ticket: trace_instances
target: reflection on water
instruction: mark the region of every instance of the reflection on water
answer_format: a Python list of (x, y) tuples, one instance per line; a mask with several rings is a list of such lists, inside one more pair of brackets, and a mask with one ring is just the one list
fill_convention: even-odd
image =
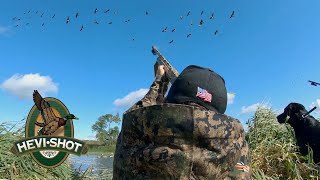
[(69, 155), (69, 160), (71, 164), (74, 169), (79, 169), (82, 171), (84, 171), (88, 169), (88, 168), (92, 168), (92, 173), (94, 177), (99, 177), (99, 179), (112, 179), (113, 160), (113, 156), (102, 156), (86, 155), (88, 156), (82, 155), (84, 156)]

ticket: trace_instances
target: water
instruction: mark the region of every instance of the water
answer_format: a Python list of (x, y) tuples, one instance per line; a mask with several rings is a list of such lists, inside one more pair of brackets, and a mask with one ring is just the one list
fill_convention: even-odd
[(113, 160), (113, 156), (108, 155), (108, 156), (85, 155), (82, 156), (69, 155), (68, 159), (71, 164), (73, 168), (79, 170), (83, 172), (89, 168), (92, 168), (92, 176), (95, 177), (99, 177), (99, 179), (112, 179)]

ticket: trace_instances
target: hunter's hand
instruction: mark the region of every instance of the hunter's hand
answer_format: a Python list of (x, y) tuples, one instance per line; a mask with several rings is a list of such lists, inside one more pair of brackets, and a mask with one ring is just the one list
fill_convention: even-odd
[(162, 76), (165, 74), (165, 69), (164, 65), (159, 65), (157, 71), (157, 75)]
[(162, 77), (165, 73), (165, 71), (167, 71), (166, 67), (164, 65), (160, 65), (157, 61), (154, 65), (154, 73), (155, 77)]

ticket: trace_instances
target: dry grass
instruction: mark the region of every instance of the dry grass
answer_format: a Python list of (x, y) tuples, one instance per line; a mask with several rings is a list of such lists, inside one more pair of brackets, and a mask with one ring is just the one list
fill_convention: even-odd
[(34, 161), (30, 155), (18, 156), (14, 155), (9, 151), (13, 145), (14, 142), (24, 137), (24, 122), (26, 121), (22, 120), (17, 122), (4, 123), (0, 124), (0, 175), (1, 179), (72, 179), (72, 170), (70, 167), (70, 165), (65, 162), (61, 165), (55, 168), (50, 169), (48, 168), (44, 168), (40, 166)]
[(318, 179), (320, 176), (319, 167), (313, 163), (311, 151), (308, 156), (302, 156), (297, 152), (298, 150), (295, 139), (293, 129), (288, 125), (280, 125), (277, 121), (275, 113), (271, 109), (259, 108), (251, 119), (247, 122), (249, 130), (246, 135), (246, 138), (250, 146), (251, 154), (251, 164), (253, 171), (253, 179), (302, 179)]
[[(277, 122), (275, 113), (270, 109), (263, 109), (259, 108), (254, 115), (247, 123), (249, 128), (247, 133), (246, 138), (250, 146), (251, 156), (251, 165), (253, 172), (252, 178), (261, 180), (278, 179), (302, 180), (309, 179), (319, 179), (320, 175), (320, 168), (312, 162), (312, 151), (306, 156), (301, 156), (298, 152), (293, 130), (289, 125), (281, 125)], [(84, 172), (77, 170), (73, 170), (67, 162), (56, 168), (52, 169), (43, 168), (37, 165), (29, 155), (21, 157), (14, 156), (9, 150), (12, 146), (14, 141), (24, 137), (24, 133), (22, 128), (19, 129), (19, 123), (15, 125), (3, 123), (4, 124), (0, 124), (0, 177), (7, 179), (95, 179), (92, 176), (92, 169), (88, 169)]]

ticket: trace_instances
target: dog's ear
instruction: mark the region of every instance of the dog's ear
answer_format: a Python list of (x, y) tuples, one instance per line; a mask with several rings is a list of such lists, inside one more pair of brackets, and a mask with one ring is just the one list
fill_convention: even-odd
[(294, 111), (296, 107), (296, 103), (290, 103), (285, 109), (285, 111), (288, 117), (289, 116), (290, 116), (293, 111)]

